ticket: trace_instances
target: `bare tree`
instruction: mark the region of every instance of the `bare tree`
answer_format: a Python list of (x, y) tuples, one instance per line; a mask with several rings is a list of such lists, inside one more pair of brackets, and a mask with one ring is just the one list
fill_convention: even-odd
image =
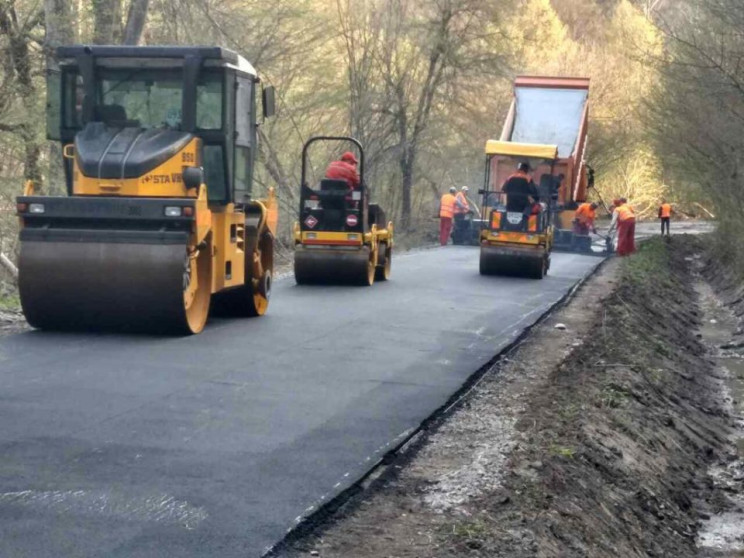
[(126, 45), (136, 45), (140, 43), (146, 22), (149, 2), (149, 0), (131, 0), (128, 13), (126, 27), (125, 25), (123, 43)]
[(42, 175), (40, 162), (41, 154), (41, 142), (39, 138), (37, 123), (32, 117), (37, 113), (37, 88), (33, 78), (35, 62), (30, 46), (32, 35), (43, 19), (44, 14), (42, 9), (33, 10), (23, 17), (20, 16), (14, 1), (0, 3), (0, 30), (7, 37), (8, 47), (5, 57), (4, 66), (13, 76), (15, 92), (26, 113), (24, 119), (12, 124), (7, 122), (3, 127), (4, 131), (16, 132), (21, 138), (24, 146), (24, 177), (40, 185), (42, 184)]
[(122, 4), (121, 0), (91, 0), (94, 22), (93, 42), (96, 44), (119, 44), (122, 34)]

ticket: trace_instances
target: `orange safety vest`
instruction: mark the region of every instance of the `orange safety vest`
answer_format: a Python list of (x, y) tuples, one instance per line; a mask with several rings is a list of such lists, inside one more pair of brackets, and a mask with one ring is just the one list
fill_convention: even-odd
[(458, 192), (455, 197), (457, 202), (458, 201), (465, 206), (461, 208), (456, 205), (454, 210), (456, 214), (463, 214), (468, 213), (469, 209), (469, 205), (466, 197), (463, 192)]
[(671, 204), (665, 203), (660, 206), (660, 217), (663, 218), (669, 218), (671, 215), (672, 208)]
[(580, 205), (576, 211), (575, 217), (580, 223), (588, 225), (593, 225), (596, 218), (596, 211), (592, 209), (590, 203), (585, 203)]
[(442, 196), (440, 204), (440, 218), (453, 218), (455, 209), (455, 196), (449, 193)]
[(634, 220), (635, 216), (632, 208), (628, 204), (624, 204), (619, 206), (615, 209), (618, 215), (618, 222), (624, 222), (630, 220)]

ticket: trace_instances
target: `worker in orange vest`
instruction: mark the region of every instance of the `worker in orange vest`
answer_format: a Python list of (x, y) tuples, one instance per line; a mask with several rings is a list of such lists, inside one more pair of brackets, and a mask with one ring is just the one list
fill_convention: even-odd
[(610, 233), (616, 226), (618, 231), (617, 253), (621, 256), (627, 256), (635, 252), (635, 245), (634, 241), (635, 229), (635, 215), (633, 209), (628, 203), (626, 198), (620, 198), (616, 203), (610, 227)]
[(585, 236), (588, 235), (590, 230), (596, 234), (595, 220), (596, 218), (596, 210), (599, 205), (595, 202), (591, 203), (583, 203), (576, 210), (573, 223), (573, 233)]
[(461, 244), (467, 242), (472, 237), (471, 228), (471, 222), (468, 218), (469, 214), (472, 213), (469, 202), (467, 198), (467, 193), (470, 189), (466, 186), (462, 186), (461, 190), (455, 195), (455, 205), (452, 238), (454, 244)]
[(665, 199), (663, 199), (658, 211), (658, 216), (661, 221), (661, 231), (662, 237), (665, 233), (666, 228), (666, 235), (670, 237), (670, 218), (672, 214), (673, 210), (672, 205), (668, 203)]
[(457, 192), (455, 199), (455, 218), (457, 219), (458, 215), (463, 216), (470, 212), (469, 204), (467, 198), (467, 193), (469, 190), (468, 186), (463, 186), (460, 192)]
[(452, 231), (453, 219), (455, 214), (456, 200), (455, 194), (457, 188), (451, 187), (448, 193), (444, 194), (440, 201), (440, 209), (439, 213), (440, 221), (440, 243), (443, 247), (447, 244)]

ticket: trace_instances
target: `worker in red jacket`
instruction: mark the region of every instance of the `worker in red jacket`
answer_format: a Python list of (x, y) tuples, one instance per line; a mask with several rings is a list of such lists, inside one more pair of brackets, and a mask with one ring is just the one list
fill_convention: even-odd
[(615, 207), (610, 228), (610, 234), (616, 226), (618, 234), (617, 251), (618, 256), (628, 256), (635, 252), (635, 244), (634, 240), (635, 230), (635, 214), (633, 209), (628, 203), (627, 198), (621, 198), (615, 202)]
[(341, 155), (340, 160), (332, 161), (327, 168), (325, 177), (329, 179), (340, 180), (345, 180), (351, 189), (357, 189), (360, 183), (360, 179), (357, 167), (358, 162), (354, 154), (347, 151)]

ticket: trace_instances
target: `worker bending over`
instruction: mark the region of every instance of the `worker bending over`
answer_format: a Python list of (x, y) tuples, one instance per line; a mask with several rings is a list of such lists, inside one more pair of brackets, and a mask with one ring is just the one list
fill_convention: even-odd
[(440, 201), (440, 209), (439, 213), (440, 221), (440, 244), (443, 246), (447, 245), (452, 230), (453, 220), (455, 214), (456, 200), (456, 188), (451, 187), (448, 193), (444, 194)]
[(502, 187), (502, 191), (507, 197), (506, 208), (508, 212), (518, 212), (528, 215), (532, 213), (533, 207), (539, 200), (539, 192), (532, 178), (530, 165), (526, 162), (521, 162), (518, 167), (518, 170), (507, 179)]
[(597, 232), (595, 224), (596, 216), (596, 211), (598, 207), (598, 203), (594, 202), (592, 203), (584, 203), (579, 206), (576, 211), (573, 223), (573, 232), (576, 234), (585, 236), (589, 234), (590, 231), (596, 234)]
[(670, 234), (670, 220), (673, 210), (672, 205), (668, 203), (665, 199), (663, 199), (658, 211), (658, 216), (661, 221), (661, 231), (662, 237), (665, 233), (666, 228), (666, 235), (669, 236)]
[(360, 179), (357, 167), (358, 162), (354, 154), (347, 151), (341, 155), (340, 160), (332, 161), (327, 168), (325, 177), (329, 179), (340, 180), (345, 180), (351, 189), (357, 189), (360, 183)]
[(626, 198), (620, 198), (614, 202), (615, 207), (613, 213), (612, 221), (610, 227), (610, 234), (616, 227), (618, 232), (617, 251), (618, 255), (623, 256), (627, 256), (635, 252), (635, 245), (634, 241), (635, 229), (635, 215), (633, 209), (628, 203)]

